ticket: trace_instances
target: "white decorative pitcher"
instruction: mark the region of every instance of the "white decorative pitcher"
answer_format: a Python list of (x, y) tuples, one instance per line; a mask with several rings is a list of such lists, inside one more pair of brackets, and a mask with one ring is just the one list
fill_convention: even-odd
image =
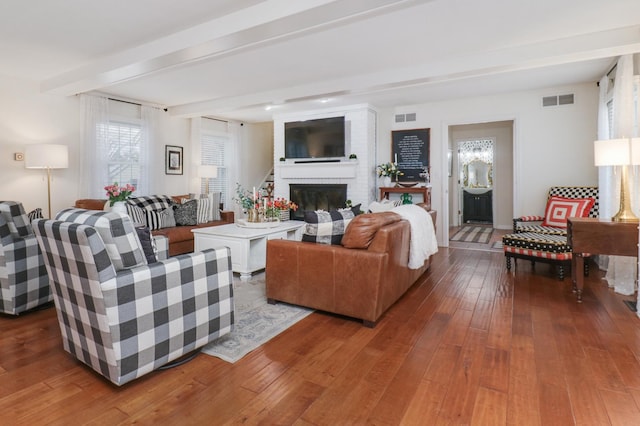
[(106, 211), (115, 212), (125, 216), (127, 216), (126, 202), (122, 201), (116, 201), (113, 206), (110, 206), (110, 202), (108, 200), (105, 204), (105, 205), (103, 210)]

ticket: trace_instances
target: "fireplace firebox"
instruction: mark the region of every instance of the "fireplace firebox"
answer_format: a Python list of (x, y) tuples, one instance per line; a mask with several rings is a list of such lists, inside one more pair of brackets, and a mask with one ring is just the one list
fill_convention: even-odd
[(298, 205), (298, 210), (292, 213), (292, 219), (297, 220), (304, 220), (304, 211), (309, 210), (313, 211), (318, 210), (327, 210), (344, 208), (347, 198), (347, 184), (290, 184), (290, 200)]

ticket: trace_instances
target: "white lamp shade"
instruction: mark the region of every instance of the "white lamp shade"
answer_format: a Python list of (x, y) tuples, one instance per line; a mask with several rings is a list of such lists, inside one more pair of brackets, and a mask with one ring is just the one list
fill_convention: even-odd
[(640, 165), (640, 138), (638, 137), (636, 138), (632, 138), (631, 141), (631, 164), (634, 165)]
[(25, 168), (39, 168), (62, 169), (68, 168), (68, 148), (66, 145), (50, 144), (39, 144), (35, 145), (27, 145), (25, 152)]
[(626, 138), (624, 139), (598, 140), (594, 142), (594, 161), (596, 166), (606, 166), (629, 165), (631, 158), (630, 139)]
[(198, 169), (198, 176), (202, 178), (217, 178), (217, 166), (207, 165), (200, 165)]

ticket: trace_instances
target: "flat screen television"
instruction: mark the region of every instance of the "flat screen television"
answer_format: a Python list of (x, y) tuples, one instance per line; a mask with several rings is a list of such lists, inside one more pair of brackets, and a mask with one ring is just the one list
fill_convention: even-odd
[(285, 157), (289, 159), (318, 159), (337, 158), (345, 156), (345, 116), (335, 117), (285, 123), (284, 141), (285, 147)]

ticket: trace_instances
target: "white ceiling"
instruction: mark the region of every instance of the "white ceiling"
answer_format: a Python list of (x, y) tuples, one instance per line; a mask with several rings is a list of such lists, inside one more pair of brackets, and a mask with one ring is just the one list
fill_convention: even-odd
[(207, 115), (244, 121), (268, 121), (274, 113), (366, 102), (381, 108), (448, 99), (597, 81), (620, 54), (640, 52), (640, 0), (306, 0), (112, 0), (108, 1), (64, 0), (4, 1), (0, 2), (0, 74), (39, 82), (42, 92), (67, 96), (94, 91), (164, 106), (175, 116)]

